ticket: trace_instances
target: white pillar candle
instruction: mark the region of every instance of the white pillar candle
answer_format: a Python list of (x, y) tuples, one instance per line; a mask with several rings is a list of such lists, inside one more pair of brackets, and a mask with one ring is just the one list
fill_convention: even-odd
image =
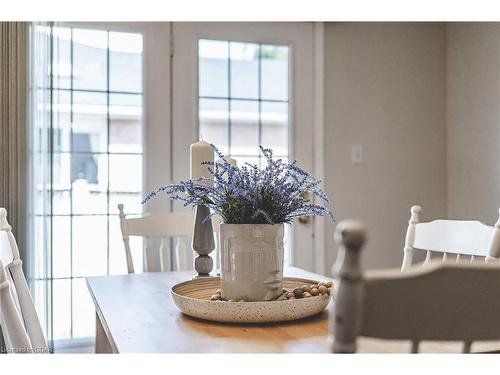
[(214, 160), (214, 151), (210, 145), (210, 144), (204, 141), (200, 141), (196, 143), (190, 145), (190, 156), (191, 160), (190, 169), (190, 178), (195, 179), (199, 177), (212, 178), (212, 177), (208, 170), (207, 165), (203, 165), (200, 163), (208, 161), (213, 162)]
[[(228, 156), (224, 156), (224, 157), (227, 162), (233, 166), (237, 166), (237, 162), (236, 159), (232, 158)], [(221, 163), (222, 165), (223, 161), (223, 160), (218, 158), (217, 163)]]
[[(236, 167), (237, 165), (237, 163), (236, 159), (232, 158), (231, 158), (228, 156), (224, 156), (224, 159), (231, 165)], [(224, 160), (223, 159), (219, 159), (215, 162), (218, 164), (224, 164)], [(223, 178), (226, 182), (228, 178), (226, 174)]]

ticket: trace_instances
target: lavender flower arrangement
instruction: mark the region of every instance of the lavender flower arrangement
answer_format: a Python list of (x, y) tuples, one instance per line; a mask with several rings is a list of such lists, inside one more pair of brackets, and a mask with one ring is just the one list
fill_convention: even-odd
[(211, 146), (222, 162), (204, 162), (213, 178), (209, 179), (203, 177), (161, 187), (152, 192), (144, 199), (143, 204), (161, 192), (165, 192), (170, 198), (184, 202), (184, 206), (191, 206), (204, 205), (210, 208), (212, 213), (205, 220), (216, 214), (220, 215), (224, 223), (233, 224), (268, 224), (291, 223), (294, 217), (303, 216), (328, 216), (334, 221), (333, 213), (322, 204), (316, 204), (305, 198), (303, 193), (311, 193), (325, 203), (329, 203), (328, 197), (319, 186), (320, 181), (298, 166), (296, 161), (286, 162), (281, 159), (273, 160), (272, 150), (259, 147), (266, 160), (267, 164), (262, 170), (256, 165), (246, 163), (241, 167), (234, 166), (227, 162), (223, 155), (213, 144)]

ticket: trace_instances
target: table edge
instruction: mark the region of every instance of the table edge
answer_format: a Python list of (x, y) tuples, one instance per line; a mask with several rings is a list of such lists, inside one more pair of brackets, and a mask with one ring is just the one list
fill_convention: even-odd
[(86, 278), (86, 280), (87, 288), (94, 304), (95, 310), (96, 310), (97, 318), (99, 319), (105, 333), (107, 339), (110, 345), (113, 352), (114, 353), (119, 353), (119, 351), (115, 342), (112, 336), (109, 328), (102, 312), (98, 303), (97, 302), (90, 284), (89, 283), (89, 278)]

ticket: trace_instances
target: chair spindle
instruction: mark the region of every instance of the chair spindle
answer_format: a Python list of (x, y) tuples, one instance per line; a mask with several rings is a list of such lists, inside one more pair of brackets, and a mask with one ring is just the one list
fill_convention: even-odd
[(411, 352), (412, 354), (416, 354), (419, 353), (419, 346), (420, 342), (417, 340), (413, 340), (411, 346)]
[(426, 256), (423, 264), (426, 264), (431, 261), (432, 256), (432, 252), (429, 250), (426, 251)]
[(147, 237), (146, 240), (145, 256), (146, 262), (146, 272), (150, 272), (153, 270), (154, 266), (154, 262), (151, 255), (152, 243), (151, 238)]
[(472, 342), (470, 341), (464, 341), (463, 346), (462, 352), (467, 354), (471, 352), (471, 348)]
[(169, 239), (164, 237), (161, 237), (160, 245), (159, 249), (160, 261), (160, 267), (161, 272), (163, 272), (170, 271), (171, 267), (171, 261), (170, 257), (169, 244), (168, 246)]

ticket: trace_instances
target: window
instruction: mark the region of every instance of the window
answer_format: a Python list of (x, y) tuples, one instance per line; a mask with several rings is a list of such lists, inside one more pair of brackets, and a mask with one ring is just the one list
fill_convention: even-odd
[[(142, 166), (143, 161), (142, 130), (143, 86), (142, 82), (143, 42), (141, 33), (133, 33), (63, 27), (52, 27), (51, 31), (52, 39), (51, 91), (52, 101), (51, 197), (52, 243), (52, 335), (54, 340), (59, 340), (93, 336), (95, 328), (95, 312), (84, 280), (88, 276), (126, 273), (126, 268), (120, 231), (117, 204), (124, 203), (127, 213), (141, 213), (143, 175)], [(133, 261), (140, 262), (142, 257), (137, 253)], [(143, 246), (135, 244), (134, 249), (141, 250)], [(136, 264), (136, 269), (142, 269), (142, 264)]]
[(199, 84), (198, 98), (199, 102), (199, 131), (202, 138), (218, 146), (223, 153), (236, 158), (240, 163), (247, 162), (260, 164), (262, 156), (259, 151), (259, 145), (273, 149), (275, 157), (288, 158), (289, 120), (289, 47), (281, 45), (270, 45), (255, 43), (201, 39), (198, 44)]

